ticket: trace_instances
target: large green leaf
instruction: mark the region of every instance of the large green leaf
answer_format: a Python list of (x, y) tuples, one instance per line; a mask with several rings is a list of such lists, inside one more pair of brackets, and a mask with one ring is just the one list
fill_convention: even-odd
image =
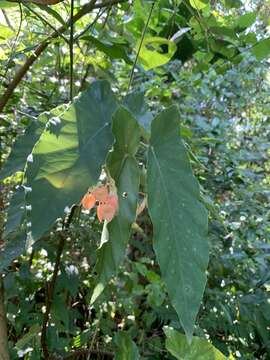
[(258, 60), (262, 60), (265, 58), (269, 57), (270, 53), (270, 37), (260, 41), (252, 48), (251, 52), (257, 59)]
[(33, 158), (28, 164), (26, 171), (26, 185), (33, 190), (27, 194), (27, 202), (32, 208), (29, 218), (32, 224), (32, 231), (33, 239), (36, 240), (51, 228), (57, 218), (61, 217), (66, 207), (78, 202), (89, 187), (95, 185), (98, 179), (107, 154), (113, 142), (113, 137), (111, 133), (111, 127), (112, 115), (116, 109), (117, 105), (115, 97), (111, 90), (108, 81), (97, 81), (92, 84), (89, 89), (76, 98), (69, 108), (60, 115), (51, 119), (32, 152)]
[(206, 281), (206, 272), (208, 261), (207, 223), (207, 212), (200, 200), (199, 185), (193, 174), (185, 148), (179, 136), (179, 114), (177, 108), (173, 106), (163, 112), (152, 121), (151, 136), (148, 157), (147, 181), (148, 185), (148, 206), (154, 229), (153, 243), (164, 281), (165, 281), (171, 301), (178, 314), (181, 323), (187, 335), (191, 339), (195, 320), (203, 294)]
[(179, 360), (224, 360), (227, 358), (210, 343), (207, 340), (198, 338), (199, 337), (193, 337), (191, 344), (188, 344), (186, 337), (182, 334), (171, 328), (165, 326), (164, 331), (166, 335), (166, 347), (169, 352)]
[(113, 117), (113, 133), (116, 140), (113, 151), (109, 156), (107, 162), (107, 167), (117, 187), (119, 202), (119, 211), (116, 217), (108, 224), (104, 223), (103, 235), (101, 245), (98, 251), (97, 258), (96, 271), (98, 275), (98, 283), (94, 291), (91, 302), (94, 302), (104, 288), (107, 282), (117, 271), (124, 257), (127, 244), (130, 234), (131, 226), (135, 219), (139, 184), (139, 171), (137, 163), (134, 157), (138, 147), (140, 138), (140, 130), (137, 122), (125, 108), (120, 107)]
[(117, 349), (115, 353), (115, 360), (140, 360), (140, 357), (138, 349), (136, 345), (132, 340), (130, 336), (127, 332), (120, 332), (115, 335), (114, 340), (115, 343), (117, 347)]
[[(139, 54), (139, 59), (141, 64), (146, 71), (165, 64), (171, 59), (175, 52), (176, 52), (177, 48), (176, 44), (172, 41), (159, 37), (148, 37), (143, 40), (141, 48)], [(167, 51), (162, 51), (162, 46), (167, 46)], [(137, 51), (139, 50), (140, 40), (137, 45)]]
[(0, 172), (0, 180), (1, 180), (13, 174), (18, 171), (22, 171), (25, 166), (27, 157), (31, 152), (35, 144), (39, 138), (48, 120), (53, 117), (57, 116), (64, 111), (66, 105), (62, 105), (49, 112), (45, 112), (40, 115), (36, 121), (32, 121), (26, 129), (24, 134), (18, 137), (14, 144), (11, 152), (6, 162)]

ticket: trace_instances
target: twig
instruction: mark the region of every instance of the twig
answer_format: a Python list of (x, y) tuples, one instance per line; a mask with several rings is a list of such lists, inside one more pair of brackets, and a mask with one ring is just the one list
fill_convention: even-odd
[(130, 80), (128, 86), (128, 92), (129, 92), (133, 79), (135, 68), (137, 64), (138, 58), (140, 53), (144, 38), (145, 38), (146, 31), (148, 27), (152, 14), (155, 3), (155, 1), (154, 0), (151, 6), (147, 21), (143, 31), (139, 46), (133, 66), (131, 71)]
[(87, 32), (94, 27), (94, 26), (99, 18), (105, 13), (106, 9), (100, 9), (93, 21), (88, 25), (87, 25), (85, 29), (83, 29), (80, 33), (75, 36), (75, 39), (76, 41)]
[(63, 252), (66, 240), (66, 231), (70, 226), (71, 222), (75, 214), (75, 212), (79, 205), (73, 205), (66, 221), (64, 220), (62, 232), (59, 232), (59, 236), (60, 238), (57, 250), (57, 253), (54, 268), (53, 275), (50, 283), (46, 285), (46, 310), (43, 318), (43, 322), (41, 334), (41, 346), (43, 354), (45, 359), (49, 359), (49, 352), (46, 339), (47, 335), (47, 328), (51, 311), (51, 307), (53, 302), (54, 292), (56, 284), (56, 281), (60, 266), (62, 252)]
[(80, 86), (78, 91), (81, 92), (83, 89), (87, 79), (91, 66), (91, 64), (88, 64), (87, 63), (85, 72), (81, 80)]
[(41, 346), (43, 354), (45, 359), (49, 359), (49, 352), (46, 339), (47, 335), (47, 327), (48, 325), (51, 308), (53, 301), (54, 292), (56, 283), (57, 276), (59, 271), (60, 265), (61, 256), (64, 248), (65, 242), (65, 234), (61, 232), (60, 234), (60, 238), (57, 250), (57, 253), (54, 268), (53, 275), (51, 281), (48, 285), (47, 287), (46, 306), (46, 310), (43, 318), (43, 322), (41, 334)]
[[(57, 31), (53, 32), (50, 37), (41, 42), (37, 47), (33, 53), (25, 62), (15, 75), (13, 79), (9, 84), (4, 94), (0, 98), (0, 113), (2, 112), (9, 99), (20, 82), (29, 69), (41, 54), (48, 46), (52, 40), (58, 37), (60, 33), (64, 33), (68, 29), (70, 25), (70, 20), (65, 24), (58, 28)], [(74, 23), (80, 19), (94, 9), (99, 9), (105, 7), (114, 5), (128, 1), (129, 0), (106, 0), (101, 3), (96, 4), (96, 0), (92, 0), (87, 4), (86, 4), (74, 15), (73, 22)]]

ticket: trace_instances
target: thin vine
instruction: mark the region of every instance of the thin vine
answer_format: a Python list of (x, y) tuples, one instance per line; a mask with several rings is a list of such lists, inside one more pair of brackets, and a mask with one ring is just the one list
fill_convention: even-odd
[(150, 11), (148, 16), (147, 21), (145, 25), (139, 45), (135, 60), (133, 64), (132, 70), (131, 71), (130, 78), (128, 86), (128, 92), (129, 92), (131, 87), (134, 75), (135, 67), (136, 67), (139, 56), (141, 49), (146, 33), (148, 27), (153, 11), (155, 3), (155, 1), (154, 1), (151, 6)]

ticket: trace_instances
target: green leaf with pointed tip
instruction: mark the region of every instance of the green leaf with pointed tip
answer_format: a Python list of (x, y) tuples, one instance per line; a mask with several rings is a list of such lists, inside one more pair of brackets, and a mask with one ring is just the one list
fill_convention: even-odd
[(140, 357), (138, 349), (136, 345), (132, 340), (130, 336), (127, 332), (120, 332), (115, 335), (114, 340), (115, 343), (117, 347), (117, 349), (115, 352), (115, 360), (140, 360)]
[(129, 238), (132, 224), (135, 220), (139, 185), (139, 171), (136, 159), (134, 157), (138, 147), (140, 139), (140, 130), (137, 122), (125, 108), (120, 107), (113, 117), (113, 131), (116, 141), (114, 145), (113, 152), (108, 156), (107, 167), (117, 187), (119, 202), (119, 210), (117, 216), (108, 224), (104, 223), (103, 235), (100, 248), (98, 249), (97, 258), (96, 271), (98, 275), (98, 283), (92, 295), (91, 303), (93, 303), (103, 290), (107, 282), (117, 271), (124, 258), (126, 248)]
[(34, 162), (28, 162), (26, 172), (27, 186), (33, 189), (26, 195), (27, 202), (32, 208), (29, 218), (32, 224), (32, 231), (33, 239), (36, 240), (51, 228), (57, 218), (62, 217), (66, 207), (79, 202), (89, 187), (97, 183), (101, 170), (113, 141), (111, 130), (112, 115), (117, 107), (117, 102), (108, 82), (104, 81), (96, 81), (69, 106), (67, 110), (57, 117), (51, 119), (32, 152)]
[(186, 337), (182, 334), (171, 328), (165, 326), (164, 331), (166, 335), (166, 347), (169, 352), (179, 360), (224, 360), (227, 358), (210, 343), (207, 340), (196, 337), (193, 337), (191, 344), (188, 344)]
[(195, 321), (206, 283), (206, 272), (208, 261), (207, 223), (207, 211), (201, 203), (198, 183), (192, 172), (191, 166), (184, 146), (179, 136), (179, 122), (180, 116), (177, 108), (173, 106), (163, 112), (152, 121), (150, 144), (148, 154), (147, 182), (148, 186), (148, 206), (154, 229), (153, 242), (155, 251), (161, 270), (162, 275), (168, 290), (169, 296), (187, 336), (191, 339)]
[[(176, 44), (172, 41), (165, 39), (167, 38), (155, 37), (148, 37), (143, 40), (139, 54), (139, 60), (143, 68), (147, 71), (154, 68), (165, 64), (171, 59), (175, 52), (176, 52), (177, 48)], [(162, 51), (162, 46), (167, 46), (167, 51)], [(140, 44), (140, 40), (137, 45), (137, 51), (139, 50)]]

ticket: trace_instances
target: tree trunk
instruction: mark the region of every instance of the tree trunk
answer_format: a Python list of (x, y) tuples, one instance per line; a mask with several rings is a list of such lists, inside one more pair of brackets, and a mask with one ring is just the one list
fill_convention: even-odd
[(7, 328), (6, 321), (6, 315), (4, 303), (4, 291), (3, 280), (4, 279), (0, 278), (0, 360), (10, 360), (8, 348)]

